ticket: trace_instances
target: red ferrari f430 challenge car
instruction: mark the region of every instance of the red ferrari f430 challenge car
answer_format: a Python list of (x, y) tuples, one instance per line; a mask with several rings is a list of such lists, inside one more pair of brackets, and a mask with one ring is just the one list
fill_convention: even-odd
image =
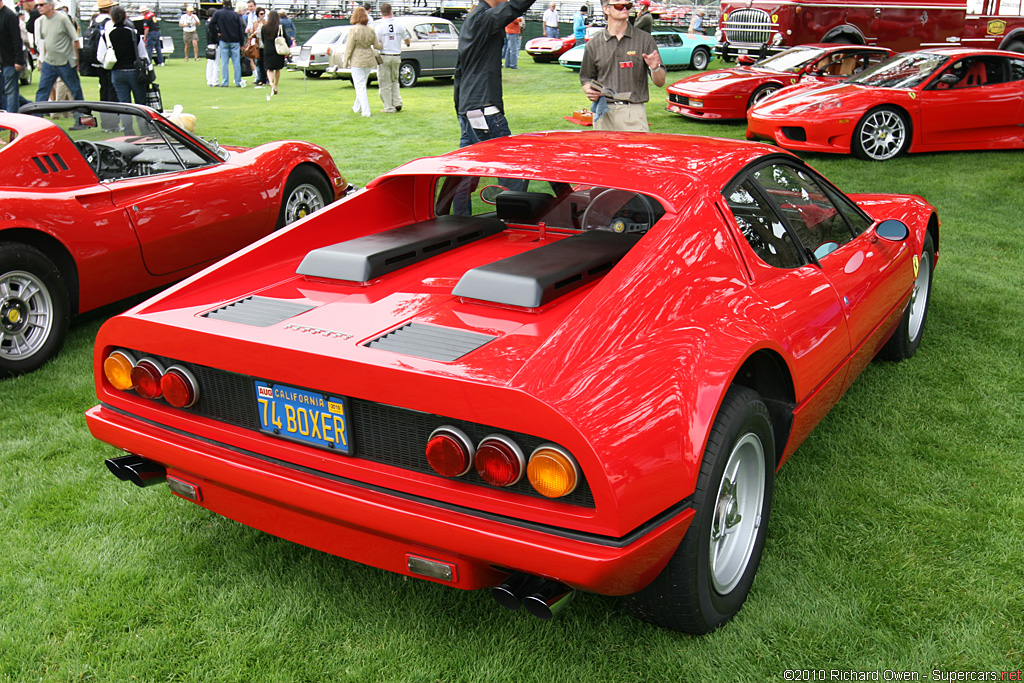
[(798, 83), (835, 83), (886, 59), (895, 53), (887, 48), (838, 44), (815, 44), (795, 47), (755, 63), (688, 76), (667, 87), (668, 102), (666, 110), (692, 118), (707, 120), (744, 119), (750, 107), (767, 98), (780, 89)]
[(934, 48), (901, 54), (838, 85), (787, 94), (783, 92), (752, 108), (748, 115), (747, 138), (770, 140), (787, 149), (828, 153), (851, 153), (863, 159), (882, 161), (910, 152), (924, 152), (1024, 148), (1024, 55), (1013, 52), (956, 48)]
[(104, 324), (94, 347), (98, 404), (86, 414), (92, 434), (122, 451), (106, 463), (116, 477), (144, 486), (165, 481), (179, 497), (269, 533), (362, 563), (462, 589), (488, 588), (504, 606), (551, 618), (577, 590), (625, 597), (633, 614), (665, 627), (704, 634), (733, 617), (750, 591), (767, 533), (775, 473), (875, 356), (911, 357), (921, 342), (940, 239), (936, 211), (921, 197), (877, 194), (846, 196), (795, 156), (759, 144), (690, 136), (555, 132), (506, 137), (403, 165), (326, 210), (270, 236)]
[(72, 316), (168, 284), (341, 197), (349, 188), (326, 149), (306, 142), (274, 142), (250, 150), (220, 146), (189, 133), (149, 108), (126, 104), (65, 101), (24, 105), (22, 114), (0, 114), (0, 377), (32, 371), (59, 352)]

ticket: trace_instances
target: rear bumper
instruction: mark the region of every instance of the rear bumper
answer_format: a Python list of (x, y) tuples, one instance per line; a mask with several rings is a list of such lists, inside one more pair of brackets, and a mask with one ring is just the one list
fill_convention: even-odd
[[(498, 584), (510, 569), (547, 577), (579, 589), (609, 595), (626, 595), (642, 589), (660, 572), (686, 532), (695, 511), (687, 507), (674, 508), (625, 537), (613, 538), (527, 523), (435, 501), (299, 467), (172, 430), (101, 404), (87, 411), (86, 418), (93, 437), (166, 466), (168, 475), (199, 487), (202, 507), (247, 525), (306, 546), (375, 567), (468, 590)], [(409, 569), (409, 555), (445, 562), (456, 567), (451, 581), (420, 576)]]

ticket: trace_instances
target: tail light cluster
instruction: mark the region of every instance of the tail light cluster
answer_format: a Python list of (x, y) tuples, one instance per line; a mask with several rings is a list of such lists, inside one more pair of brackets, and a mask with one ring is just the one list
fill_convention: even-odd
[(134, 390), (141, 397), (155, 400), (163, 398), (168, 404), (178, 408), (187, 408), (195, 405), (199, 398), (199, 386), (193, 374), (183, 366), (177, 364), (164, 368), (160, 362), (148, 356), (137, 360), (131, 352), (120, 349), (110, 353), (103, 362), (103, 371), (105, 377), (113, 388), (124, 391)]
[(477, 473), (487, 483), (497, 487), (507, 487), (518, 483), (524, 474), (537, 492), (549, 498), (558, 498), (574, 492), (581, 476), (578, 465), (565, 449), (550, 443), (540, 444), (527, 458), (518, 443), (503, 434), (486, 435), (476, 446), (461, 429), (447, 425), (435, 429), (429, 437), (425, 450), (426, 459), (433, 470), (445, 477), (461, 477), (475, 467)]

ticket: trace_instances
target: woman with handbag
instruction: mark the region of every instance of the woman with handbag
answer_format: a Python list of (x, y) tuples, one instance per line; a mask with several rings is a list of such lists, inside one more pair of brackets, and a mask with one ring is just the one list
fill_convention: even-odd
[[(110, 11), (111, 22), (109, 32), (105, 39), (116, 57), (111, 73), (111, 81), (120, 102), (131, 103), (133, 96), (136, 104), (147, 105), (147, 86), (140, 80), (136, 67), (136, 62), (142, 62), (147, 69), (151, 68), (145, 43), (141, 39), (131, 22), (127, 21), (126, 11), (117, 4)], [(132, 134), (132, 115), (122, 115), (121, 120), (126, 133)], [(104, 64), (109, 63), (109, 56), (104, 54)]]
[(273, 90), (267, 97), (268, 102), (273, 95), (278, 94), (278, 85), (281, 72), (285, 65), (285, 57), (290, 51), (281, 26), (279, 15), (276, 10), (272, 10), (265, 25), (261, 28), (261, 36), (264, 47), (263, 52), (263, 64), (265, 68), (266, 80)]
[(267, 82), (266, 74), (263, 62), (264, 58), (264, 46), (262, 38), (262, 29), (266, 23), (266, 9), (257, 6), (255, 18), (251, 24), (249, 30), (250, 39), (254, 39), (256, 47), (255, 55), (252, 57), (252, 61), (254, 80), (254, 84), (257, 88), (265, 86)]
[(374, 30), (368, 26), (369, 18), (366, 10), (360, 5), (353, 11), (350, 21), (352, 26), (347, 36), (343, 63), (343, 67), (351, 68), (352, 81), (356, 92), (356, 100), (353, 105), (353, 111), (367, 117), (371, 116), (367, 92), (367, 84), (370, 71), (377, 66), (376, 56), (382, 45)]

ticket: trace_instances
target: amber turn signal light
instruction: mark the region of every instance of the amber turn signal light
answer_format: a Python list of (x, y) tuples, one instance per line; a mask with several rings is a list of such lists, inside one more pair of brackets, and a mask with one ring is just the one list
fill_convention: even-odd
[(110, 353), (103, 363), (104, 376), (113, 388), (124, 391), (132, 389), (134, 385), (130, 375), (135, 365), (135, 360), (130, 352), (119, 349)]
[(527, 476), (534, 489), (545, 497), (554, 498), (562, 497), (571, 493), (575, 490), (581, 475), (578, 466), (572, 457), (563, 449), (553, 444), (541, 444), (531, 455), (527, 471)]

